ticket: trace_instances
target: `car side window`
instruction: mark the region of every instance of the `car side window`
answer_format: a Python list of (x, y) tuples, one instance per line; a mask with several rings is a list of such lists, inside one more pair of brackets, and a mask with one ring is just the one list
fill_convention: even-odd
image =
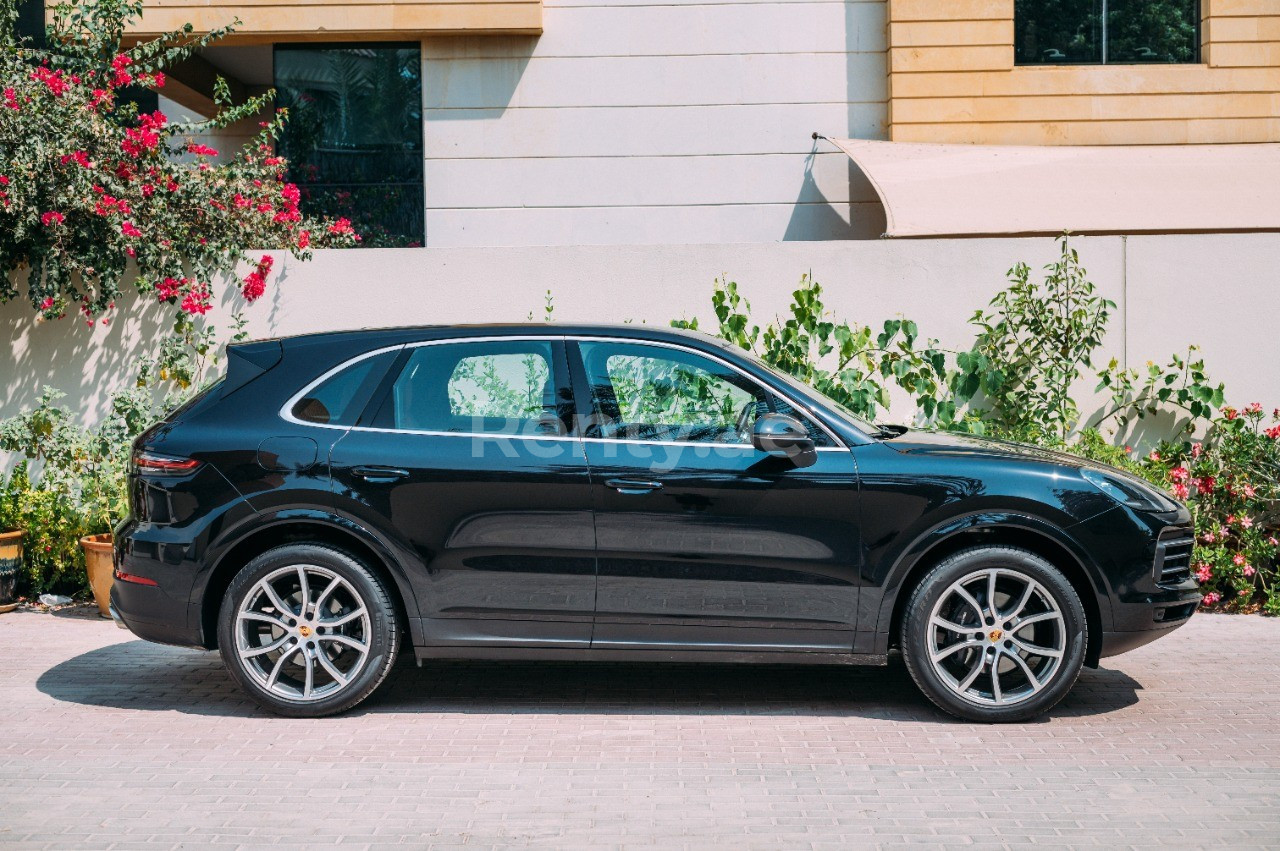
[(684, 350), (638, 344), (605, 342), (581, 342), (580, 349), (592, 398), (593, 417), (587, 428), (587, 436), (615, 439), (751, 444), (751, 429), (759, 415), (769, 410), (769, 395), (761, 386), (728, 367), (713, 360)]
[(554, 377), (554, 350), (551, 341), (495, 341), (487, 342), (426, 345), (414, 348), (389, 393), (390, 428), (407, 430), (468, 433), (562, 434), (565, 430), (557, 402)]
[(377, 386), (396, 357), (398, 350), (392, 350), (359, 360), (347, 366), (314, 387), (293, 406), (292, 413), (295, 418), (308, 422), (319, 424), (349, 426), (354, 425)]

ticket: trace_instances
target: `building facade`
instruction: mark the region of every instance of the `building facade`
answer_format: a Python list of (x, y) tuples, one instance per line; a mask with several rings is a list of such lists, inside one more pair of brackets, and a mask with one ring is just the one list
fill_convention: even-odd
[[(657, 322), (698, 313), (707, 318), (713, 277), (736, 277), (766, 316), (784, 307), (799, 275), (812, 270), (838, 312), (865, 322), (908, 313), (930, 334), (961, 344), (968, 316), (997, 290), (1014, 261), (1047, 262), (1053, 234), (1065, 228), (1101, 235), (1081, 239), (1083, 262), (1121, 307), (1112, 345), (1118, 357), (1139, 363), (1198, 341), (1231, 390), (1280, 405), (1280, 379), (1259, 375), (1254, 363), (1280, 356), (1273, 319), (1248, 306), (1257, 298), (1270, 305), (1280, 263), (1280, 201), (1253, 215), (1258, 198), (1280, 198), (1266, 161), (1280, 152), (1280, 0), (555, 0), (147, 0), (138, 37), (192, 24), (203, 29), (241, 20), (234, 35), (175, 70), (159, 104), (172, 117), (209, 115), (217, 75), (238, 99), (273, 88), (292, 120), (281, 145), (312, 209), (350, 217), (366, 238), (364, 249), (320, 252), (310, 264), (286, 263), (272, 306), (246, 312), (255, 333), (288, 333), (347, 325), (525, 318), (552, 291), (562, 319)], [(862, 169), (828, 138), (900, 145), (1030, 146), (1062, 153), (1085, 146), (1173, 146), (1204, 167), (1156, 171), (1166, 192), (1189, 180), (1244, 214), (1218, 225), (1210, 214), (1183, 228), (1143, 217), (1170, 204), (1139, 204), (1102, 228), (1071, 220), (1022, 232), (983, 226), (981, 204), (973, 209), (974, 238), (884, 240), (892, 182)], [(0, 415), (29, 403), (38, 382), (21, 371), (57, 352), (67, 331), (27, 327), (13, 304), (1, 311), (19, 375), (0, 397)], [(1001, 206), (1020, 201), (1010, 174), (1034, 175), (1020, 202), (1055, 210), (1054, 166), (1014, 160), (1014, 167), (991, 178), (1006, 190)], [(1245, 146), (1265, 163), (1245, 188), (1222, 185), (1216, 152)], [(965, 170), (948, 150), (928, 148), (916, 182)], [(76, 375), (60, 383), (80, 385), (85, 409), (98, 405), (114, 377)], [(1143, 194), (1103, 173), (1098, 207)], [(96, 330), (125, 350), (148, 333), (144, 321), (133, 332)], [(249, 121), (209, 143), (224, 148), (253, 134)], [(1239, 351), (1240, 334), (1258, 334), (1260, 350)], [(956, 206), (939, 184), (937, 207)], [(1234, 202), (1236, 190), (1252, 192), (1248, 205)]]

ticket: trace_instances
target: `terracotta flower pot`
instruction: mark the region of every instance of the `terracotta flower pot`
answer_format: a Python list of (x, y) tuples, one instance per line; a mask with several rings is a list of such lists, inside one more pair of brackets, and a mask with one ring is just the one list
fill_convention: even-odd
[(112, 537), (109, 533), (83, 537), (80, 542), (85, 553), (86, 571), (101, 617), (109, 617), (110, 592), (113, 581), (113, 548)]
[(0, 531), (0, 611), (6, 611), (16, 606), (16, 593), (15, 589), (18, 572), (23, 560), (23, 531)]

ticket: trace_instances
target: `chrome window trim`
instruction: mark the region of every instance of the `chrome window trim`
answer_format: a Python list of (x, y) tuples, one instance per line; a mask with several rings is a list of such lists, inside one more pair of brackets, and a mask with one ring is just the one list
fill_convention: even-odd
[(389, 352), (435, 345), (510, 341), (514, 342), (543, 341), (610, 342), (672, 349), (705, 357), (730, 369), (755, 384), (764, 386), (795, 409), (805, 414), (836, 445), (828, 447), (816, 447), (816, 451), (849, 451), (849, 447), (816, 416), (809, 405), (799, 403), (790, 396), (764, 384), (760, 379), (734, 364), (709, 352), (676, 343), (621, 337), (583, 335), (531, 334), (474, 337), (464, 336), (397, 344), (369, 351), (336, 365), (309, 383), (288, 399), (279, 411), (279, 416), (287, 422), (303, 426), (348, 431), (498, 439), (555, 440), (602, 443), (721, 448), (754, 448), (748, 443), (723, 443), (605, 438), (592, 438), (570, 435), (526, 435), (497, 432), (465, 432), (378, 428), (367, 426), (347, 426), (302, 420), (293, 416), (292, 412), (297, 403), (323, 382), (345, 369), (363, 360)]

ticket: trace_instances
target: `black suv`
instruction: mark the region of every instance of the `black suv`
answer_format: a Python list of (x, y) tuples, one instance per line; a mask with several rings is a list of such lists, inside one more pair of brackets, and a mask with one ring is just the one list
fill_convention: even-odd
[(318, 716), (351, 708), (372, 693), (387, 675), (403, 640), (419, 658), (549, 659), (883, 664), (896, 646), (921, 690), (942, 709), (971, 720), (1025, 720), (1060, 701), (1085, 665), (1147, 643), (1188, 620), (1201, 599), (1188, 565), (1193, 541), (1188, 510), (1158, 490), (1117, 470), (1024, 445), (866, 423), (801, 383), (710, 336), (638, 327), (515, 325), (412, 328), (317, 334), (231, 346), (227, 377), (138, 439), (133, 450), (131, 516), (117, 532), (112, 610), (119, 623), (148, 640), (220, 650), (230, 672), (256, 701), (284, 715)]

